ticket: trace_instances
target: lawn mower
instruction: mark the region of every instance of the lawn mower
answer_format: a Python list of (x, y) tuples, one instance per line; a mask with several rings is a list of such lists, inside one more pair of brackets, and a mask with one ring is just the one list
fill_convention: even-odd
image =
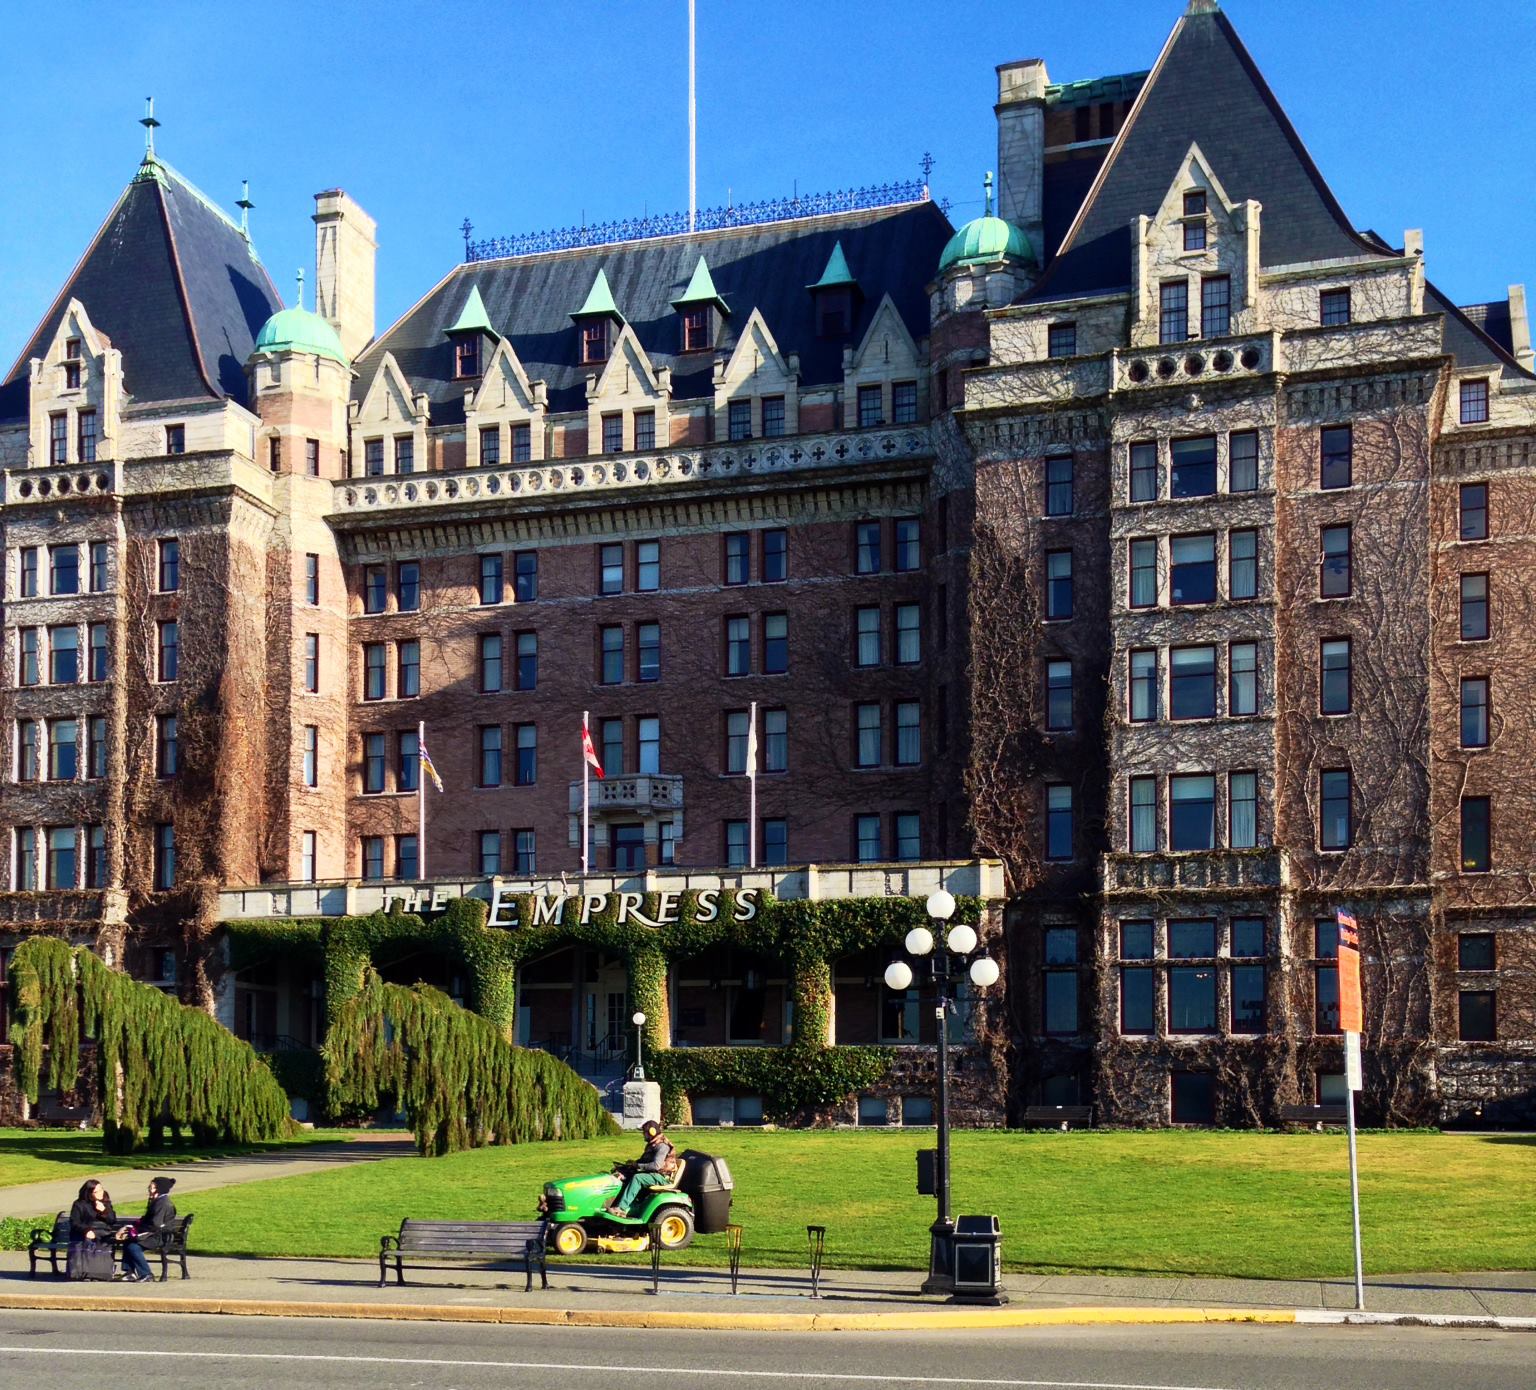
[(679, 1168), (669, 1184), (642, 1189), (628, 1216), (619, 1216), (603, 1209), (621, 1193), (630, 1171), (629, 1165), (615, 1165), (611, 1172), (546, 1182), (538, 1208), (549, 1223), (549, 1243), (558, 1254), (570, 1256), (592, 1249), (603, 1252), (639, 1251), (649, 1248), (652, 1229), (664, 1250), (681, 1250), (691, 1244), (695, 1234), (723, 1233), (729, 1221), (733, 1185), (724, 1160), (694, 1150), (679, 1154)]

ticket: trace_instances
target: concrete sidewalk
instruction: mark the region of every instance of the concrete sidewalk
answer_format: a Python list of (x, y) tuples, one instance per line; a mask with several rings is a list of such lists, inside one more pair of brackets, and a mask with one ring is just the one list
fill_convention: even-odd
[[(742, 1328), (765, 1330), (903, 1330), (1096, 1322), (1353, 1321), (1354, 1286), (1347, 1280), (1253, 1280), (1012, 1274), (1005, 1279), (1010, 1305), (996, 1310), (921, 1298), (917, 1272), (826, 1271), (815, 1299), (805, 1270), (744, 1270), (734, 1297), (725, 1270), (663, 1266), (660, 1296), (650, 1297), (650, 1269), (576, 1261), (552, 1264), (549, 1289), (525, 1293), (522, 1271), (439, 1268), (408, 1272), (408, 1285), (377, 1288), (377, 1261), (191, 1257), (192, 1279), (140, 1285), (79, 1283), (27, 1276), (25, 1254), (0, 1255), (0, 1307), (197, 1312), (607, 1326)], [(1365, 1303), (1372, 1317), (1536, 1328), (1536, 1272), (1386, 1276), (1369, 1281)]]
[(104, 1155), (100, 1171), (81, 1168), (78, 1177), (0, 1187), (0, 1217), (33, 1218), (69, 1209), (87, 1178), (97, 1178), (106, 1186), (118, 1209), (126, 1213), (144, 1203), (144, 1190), (150, 1178), (161, 1172), (176, 1178), (176, 1197), (214, 1188), (262, 1180), (305, 1175), (355, 1163), (414, 1156), (417, 1152), (413, 1137), (396, 1131), (380, 1131), (339, 1143), (319, 1143), (252, 1155), (214, 1158), (167, 1164), (164, 1157), (146, 1154), (131, 1167), (112, 1167), (113, 1159)]

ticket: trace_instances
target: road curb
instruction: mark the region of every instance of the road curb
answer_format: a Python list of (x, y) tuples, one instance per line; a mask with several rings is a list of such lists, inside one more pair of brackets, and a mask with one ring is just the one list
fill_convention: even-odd
[(1295, 1321), (1299, 1324), (1315, 1325), (1410, 1326), (1441, 1328), (1491, 1329), (1514, 1331), (1536, 1331), (1536, 1317), (1417, 1313), (1384, 1313), (1350, 1310), (1310, 1310), (1297, 1310)]
[(717, 1313), (661, 1309), (630, 1310), (322, 1302), (175, 1297), (140, 1299), (128, 1296), (93, 1297), (67, 1294), (6, 1294), (0, 1297), (0, 1309), (185, 1314), (450, 1322), (503, 1325), (695, 1330), (899, 1332), (1095, 1325), (1205, 1324), (1213, 1323), (1292, 1324), (1299, 1320), (1293, 1310), (1154, 1307), (981, 1308), (947, 1312), (937, 1310), (881, 1313)]

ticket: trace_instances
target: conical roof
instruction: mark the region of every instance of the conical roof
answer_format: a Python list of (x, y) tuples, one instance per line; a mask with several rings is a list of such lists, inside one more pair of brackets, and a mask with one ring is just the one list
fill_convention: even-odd
[(717, 291), (705, 257), (700, 254), (684, 293), (679, 297), (671, 301), (673, 307), (679, 309), (689, 304), (712, 303), (725, 315), (730, 312)]
[(587, 317), (610, 316), (622, 322), (624, 321), (616, 305), (604, 270), (599, 267), (585, 301), (581, 307), (569, 316), (574, 319)]
[(471, 286), (469, 294), (455, 322), (444, 331), (449, 335), (464, 332), (479, 332), (494, 335), (478, 286)]
[(820, 279), (806, 288), (813, 290), (846, 286), (857, 287), (858, 283), (850, 270), (840, 239), (834, 244)]

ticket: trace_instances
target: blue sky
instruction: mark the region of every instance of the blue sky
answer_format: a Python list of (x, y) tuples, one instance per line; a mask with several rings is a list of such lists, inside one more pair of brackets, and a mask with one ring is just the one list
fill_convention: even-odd
[[(225, 4), (220, 0), (87, 3), (63, 18), (54, 5), (6, 8), (0, 82), (12, 157), (0, 204), (0, 372), (6, 371), (139, 161), (143, 96), (155, 94), (161, 155), (228, 209), (251, 178), (254, 240), (283, 296), (291, 302), (294, 268), (313, 266), (312, 194), (339, 184), (379, 219), (378, 325), (388, 325), (463, 255), (458, 226), (467, 215), (485, 236), (686, 207), (686, 0), (504, 0)], [(923, 151), (933, 152), (935, 196), (949, 196), (957, 222), (979, 210), (981, 174), (995, 162), (994, 64), (1039, 55), (1059, 81), (1148, 68), (1184, 6), (1182, 0), (1048, 4), (1035, 0), (699, 0), (700, 205), (840, 187), (916, 176)], [(1227, 0), (1225, 7), (1352, 219), (1396, 241), (1405, 227), (1423, 227), (1430, 275), (1460, 303), (1499, 296), (1510, 282), (1536, 282), (1536, 110), (1529, 98), (1536, 47), (1536, 7), (1527, 0)]]

